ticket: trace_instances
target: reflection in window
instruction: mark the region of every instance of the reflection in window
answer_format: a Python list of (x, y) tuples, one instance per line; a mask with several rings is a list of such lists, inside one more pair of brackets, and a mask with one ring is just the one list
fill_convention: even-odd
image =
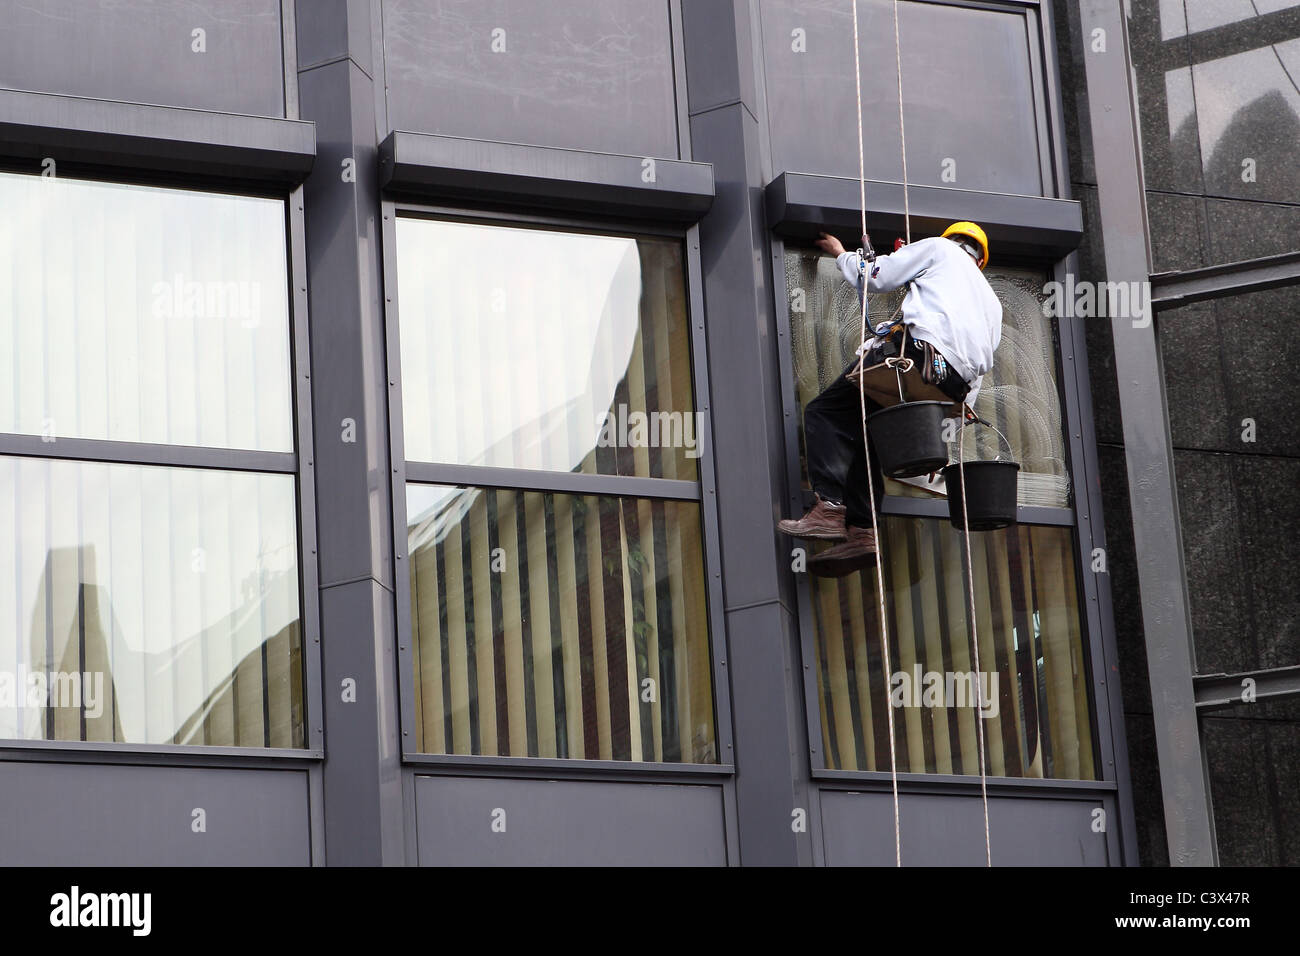
[[(968, 5), (911, 2), (898, 4), (909, 179), (914, 184), (1044, 196), (1039, 140), (1033, 110), (1024, 107), (1034, 99), (1034, 69), (1025, 12), (1008, 4)], [(763, 0), (757, 6), (761, 15), (765, 87), (769, 115), (781, 118), (771, 126), (774, 169), (856, 178), (860, 172), (852, 138), (859, 114), (853, 75), (853, 4), (839, 0)], [(889, 0), (857, 0), (863, 91), (872, 134), (864, 139), (866, 177), (898, 183), (902, 175), (902, 138), (899, 120), (893, 5)], [(804, 36), (809, 55), (792, 54), (792, 37)], [(979, 64), (977, 81), (972, 76), (974, 63)]]
[[(1255, 197), (1294, 201), (1296, 185), (1294, 148), (1300, 133), (1300, 38), (1197, 64), (1191, 67), (1195, 112), (1195, 126), (1204, 170), (1206, 191), (1213, 194), (1239, 194), (1243, 183), (1243, 157), (1253, 159), (1254, 181), (1265, 186), (1264, 195)], [(1171, 121), (1171, 137), (1184, 134), (1185, 127), (1174, 128)]]
[(0, 372), (8, 380), (0, 392), (0, 433), (279, 451), (293, 450), (284, 207), (282, 200), (0, 173)]
[(291, 748), (304, 746), (304, 726), (294, 476), (7, 457), (0, 457), (0, 738)]
[[(1044, 314), (1045, 291), (1042, 274), (1029, 270), (992, 268), (985, 274), (1004, 307), (1002, 336), (992, 371), (985, 375), (974, 410), (995, 425), (1011, 445), (1011, 457), (1022, 465), (1018, 483), (1020, 505), (1069, 507), (1070, 493), (1058, 384), (1054, 322)], [(800, 448), (802, 453), (802, 409), (842, 372), (855, 355), (861, 339), (861, 307), (852, 287), (844, 281), (833, 259), (804, 251), (790, 251), (786, 256), (787, 290), (801, 289), (805, 312), (791, 312), (791, 333), (796, 396), (799, 409)], [(993, 458), (999, 451), (1000, 438), (988, 428), (967, 429), (966, 458)], [(886, 493), (906, 495), (942, 494), (942, 478), (932, 483), (923, 478), (907, 483), (886, 479)], [(903, 292), (869, 297), (869, 320), (873, 326), (894, 316)], [(957, 460), (956, 441), (950, 445), (950, 460)], [(1007, 456), (1007, 445), (1001, 444), (1001, 455)]]
[(1159, 0), (1159, 11), (1162, 39), (1167, 40), (1246, 20), (1300, 5), (1300, 0)]
[(409, 484), (407, 498), (418, 749), (425, 753), (697, 763), (717, 763), (699, 503)]
[[(1095, 780), (1096, 776), (1071, 529), (1024, 525), (971, 536), (980, 657), (987, 772), (995, 776)], [(883, 526), (891, 662), (893, 683), (898, 770), (904, 772), (979, 774), (977, 731), (964, 553), (960, 535), (947, 521), (887, 517)], [(889, 743), (874, 571), (838, 579), (810, 578), (816, 634), (814, 643), (821, 725), (828, 769), (888, 771)]]
[[(1293, 146), (1300, 137), (1300, 39), (1294, 26), (1300, 21), (1300, 0), (1134, 0), (1129, 21), (1140, 97), (1147, 188), (1175, 193), (1237, 198), (1291, 205), (1300, 191), (1300, 165), (1296, 165)], [(1210, 203), (1207, 207), (1209, 248), (1204, 250), (1203, 261), (1214, 264), (1290, 250), (1294, 230), (1284, 216), (1288, 206), (1247, 211)], [(1191, 225), (1184, 220), (1195, 205), (1182, 199), (1158, 203), (1152, 215), (1175, 209), (1178, 221), (1155, 231), (1157, 235), (1181, 233)], [(1254, 222), (1261, 215), (1270, 222)]]
[(397, 223), (404, 435), (407, 460), (696, 480), (700, 436), (694, 408), (680, 241), (582, 234), (404, 218)]

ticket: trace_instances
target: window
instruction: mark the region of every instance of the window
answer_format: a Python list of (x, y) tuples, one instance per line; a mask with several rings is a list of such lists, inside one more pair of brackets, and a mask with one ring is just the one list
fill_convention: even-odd
[[(980, 656), (980, 703), (985, 714), (986, 772), (995, 776), (1095, 779), (1088, 693), (1070, 528), (1022, 525), (971, 536)], [(968, 596), (961, 534), (946, 519), (883, 518), (884, 555), (898, 770), (905, 772), (979, 774), (973, 686), (968, 676), (975, 673), (968, 624)], [(888, 771), (889, 759), (876, 584), (870, 571), (840, 579), (810, 578), (822, 734), (829, 769)]]
[(8, 381), (0, 391), (0, 738), (291, 748), (305, 747), (297, 516), (284, 201), (275, 199), (0, 173), (0, 367)]
[(583, 233), (401, 216), (395, 222), (408, 555), (417, 748), (421, 753), (708, 764), (718, 762), (699, 485), (700, 419), (695, 407), (681, 240)]
[[(990, 775), (1088, 780), (1097, 778), (1073, 536), (1070, 527), (1024, 525), (971, 536), (981, 674), (975, 674), (968, 621), (968, 596), (962, 535), (949, 524), (942, 486), (886, 479), (886, 495), (936, 500), (936, 517), (883, 516), (881, 527), (899, 771), (953, 774), (979, 774), (973, 680), (979, 680), (985, 710), (986, 766)], [(984, 379), (975, 409), (1005, 436), (977, 427), (978, 439), (965, 445), (967, 458), (991, 458), (998, 449), (1020, 463), (1019, 504), (1069, 511), (1070, 493), (1057, 376), (1055, 325), (1046, 312), (1043, 276), (1031, 270), (998, 268), (986, 274), (1004, 306), (1003, 333), (992, 371)], [(825, 767), (836, 770), (889, 770), (888, 741), (875, 571), (834, 579), (808, 577), (810, 639)], [(806, 311), (791, 311), (792, 373), (799, 427), (800, 471), (807, 489), (801, 409), (847, 367), (861, 339), (858, 298), (830, 258), (794, 248), (786, 253), (787, 289)], [(868, 316), (873, 325), (893, 315), (903, 293), (871, 296)]]
[[(998, 433), (980, 426), (966, 430), (966, 456), (993, 458), (998, 451), (1022, 464), (1017, 486), (1021, 506), (1070, 507), (1070, 492), (1056, 363), (1057, 331), (1044, 306), (1048, 299), (1042, 274), (1028, 269), (991, 268), (985, 275), (1004, 306), (1002, 337), (992, 370), (983, 379), (974, 410), (996, 426)], [(831, 258), (804, 251), (789, 251), (786, 258), (788, 289), (801, 289), (805, 312), (795, 314), (791, 332), (801, 451), (803, 407), (834, 380), (853, 359), (861, 340), (861, 312), (858, 298)], [(873, 326), (894, 316), (905, 293), (871, 295), (868, 302), (869, 321)], [(887, 494), (933, 497), (936, 492), (922, 490), (923, 479), (907, 483), (886, 479)], [(950, 444), (950, 460), (956, 461), (958, 446), (956, 440)]]

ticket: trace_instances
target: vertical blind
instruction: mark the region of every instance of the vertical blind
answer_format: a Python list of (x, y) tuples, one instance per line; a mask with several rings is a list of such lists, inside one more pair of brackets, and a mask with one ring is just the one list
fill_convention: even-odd
[(433, 753), (698, 763), (717, 762), (698, 503), (409, 484), (406, 494), (417, 693), (417, 741), (421, 752)]
[[(984, 727), (987, 773), (998, 776), (1076, 779), (1096, 779), (1089, 702), (1070, 528), (1023, 525), (971, 536), (981, 671), (989, 675), (981, 690), (991, 690)], [(907, 674), (890, 686), (898, 692), (895, 715), (898, 768), (904, 772), (979, 774), (976, 714), (969, 697), (945, 696), (942, 706), (928, 706), (920, 690), (926, 674), (946, 675), (975, 672), (968, 622), (968, 596), (961, 534), (945, 520), (892, 517), (883, 518), (885, 580), (892, 675)], [(879, 603), (872, 570), (837, 579), (810, 577), (820, 715), (828, 768), (851, 770), (889, 770), (889, 750), (885, 682), (880, 651)]]

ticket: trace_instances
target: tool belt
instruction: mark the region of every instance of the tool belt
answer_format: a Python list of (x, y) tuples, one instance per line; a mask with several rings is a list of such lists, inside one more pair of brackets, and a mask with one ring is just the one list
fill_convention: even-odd
[[(913, 360), (921, 376), (922, 381), (937, 388), (957, 403), (963, 402), (970, 391), (970, 386), (951, 366), (942, 354), (931, 343), (906, 335), (906, 357)], [(863, 365), (870, 366), (876, 365), (890, 358), (900, 357), (906, 329), (903, 322), (895, 322), (885, 335), (876, 338), (874, 342), (868, 342)], [(858, 363), (856, 356), (850, 367), (856, 369)]]

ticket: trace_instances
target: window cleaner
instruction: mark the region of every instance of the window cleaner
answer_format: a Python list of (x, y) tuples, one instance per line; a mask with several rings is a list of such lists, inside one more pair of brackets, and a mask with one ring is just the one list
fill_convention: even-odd
[[(972, 221), (951, 224), (941, 235), (904, 245), (889, 255), (873, 255), (869, 236), (865, 236), (863, 253), (847, 252), (838, 239), (823, 232), (815, 246), (834, 256), (845, 280), (855, 285), (859, 293), (889, 292), (908, 286), (899, 321), (882, 323), (858, 350), (863, 368), (904, 352), (920, 368), (922, 378), (958, 404), (973, 405), (984, 374), (990, 370), (1001, 336), (1002, 305), (982, 273), (989, 259), (989, 244), (983, 229)], [(871, 491), (878, 512), (885, 492), (879, 459), (872, 446), (870, 487), (860, 417), (864, 400), (868, 414), (883, 407), (869, 396), (863, 399), (851, 374), (860, 367), (857, 353), (838, 378), (805, 407), (804, 427), (809, 479), (817, 499), (803, 518), (781, 520), (777, 528), (790, 536), (843, 542), (808, 559), (809, 572), (838, 578), (875, 563), (878, 547), (871, 526)]]

